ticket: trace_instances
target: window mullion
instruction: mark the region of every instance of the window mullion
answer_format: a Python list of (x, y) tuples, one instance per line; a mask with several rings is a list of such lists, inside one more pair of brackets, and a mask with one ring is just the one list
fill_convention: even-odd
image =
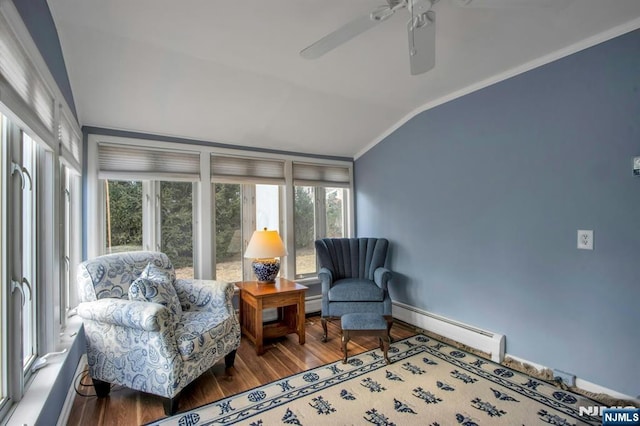
[(152, 246), (154, 251), (162, 251), (162, 206), (161, 183), (160, 181), (151, 181), (153, 194), (154, 206), (152, 217), (152, 229), (154, 230), (153, 237), (153, 241)]
[(156, 250), (156, 235), (155, 222), (154, 218), (157, 204), (155, 189), (154, 188), (155, 186), (153, 181), (142, 181), (142, 196), (143, 200), (142, 205), (142, 240), (143, 250), (152, 251)]
[(34, 170), (37, 177), (34, 181), (35, 202), (34, 204), (37, 223), (32, 239), (35, 250), (34, 255), (35, 262), (33, 269), (33, 284), (35, 303), (31, 303), (35, 313), (33, 326), (38, 330), (33, 339), (34, 349), (34, 356), (55, 350), (60, 333), (60, 322), (65, 313), (60, 309), (62, 300), (60, 289), (64, 284), (58, 279), (65, 267), (64, 263), (60, 261), (62, 250), (61, 240), (65, 240), (59, 225), (61, 217), (60, 208), (64, 200), (57, 189), (61, 186), (60, 171), (60, 162), (56, 153), (33, 145), (37, 155)]
[(294, 222), (295, 210), (295, 188), (293, 184), (292, 161), (289, 160), (285, 162), (285, 186), (281, 188), (280, 194), (281, 196), (281, 235), (287, 249), (288, 253), (283, 264), (282, 276), (293, 279), (295, 276), (295, 238), (294, 234), (295, 226)]
[(60, 187), (60, 223), (62, 226), (62, 232), (59, 239), (60, 261), (60, 284), (59, 288), (60, 306), (60, 314), (59, 323), (62, 330), (66, 327), (66, 320), (68, 312), (70, 308), (68, 303), (69, 297), (68, 293), (71, 283), (70, 269), (71, 267), (71, 256), (70, 252), (71, 248), (70, 228), (71, 222), (71, 198), (70, 175), (68, 168), (61, 164), (59, 168), (60, 172)]
[(8, 397), (12, 400), (17, 402), (21, 399), (24, 386), (24, 377), (22, 368), (15, 368), (23, 364), (22, 351), (22, 309), (25, 296), (21, 288), (23, 274), (22, 267), (23, 239), (22, 234), (22, 188), (24, 177), (20, 177), (17, 171), (14, 172), (12, 165), (17, 163), (21, 168), (22, 160), (22, 146), (20, 128), (8, 122), (7, 127), (7, 142), (9, 174), (9, 190), (8, 194), (10, 207), (7, 212), (8, 216), (8, 232), (10, 237), (8, 243), (7, 258), (10, 284), (8, 288), (9, 293), (8, 314), (8, 355), (7, 364), (14, 367), (8, 370)]
[(326, 219), (326, 193), (324, 187), (315, 187), (315, 205), (316, 239), (323, 238), (327, 235)]
[[(241, 256), (243, 256), (249, 241), (256, 227), (256, 194), (255, 185), (251, 184), (243, 184), (241, 187), (241, 193), (242, 205), (241, 209), (242, 219), (242, 235), (243, 233), (241, 252)], [(242, 257), (243, 280), (251, 280), (254, 278), (251, 265), (252, 259), (246, 259)]]
[(67, 296), (68, 305), (68, 309), (74, 309), (78, 303), (77, 288), (75, 280), (77, 273), (77, 268), (82, 259), (81, 250), (82, 244), (81, 240), (82, 230), (82, 191), (81, 176), (73, 174), (70, 184), (71, 195), (70, 206), (69, 232), (70, 240), (69, 255), (70, 259), (69, 284)]

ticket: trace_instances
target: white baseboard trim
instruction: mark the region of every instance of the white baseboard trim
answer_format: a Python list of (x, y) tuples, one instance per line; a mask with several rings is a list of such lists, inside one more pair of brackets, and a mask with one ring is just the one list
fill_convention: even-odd
[(523, 364), (527, 364), (531, 366), (537, 370), (541, 371), (549, 368), (543, 365), (533, 362), (530, 361), (517, 356), (515, 356), (509, 353), (506, 353), (505, 356), (510, 358), (518, 362)]
[[(576, 377), (576, 387), (589, 392), (606, 394), (614, 398), (629, 400), (633, 400), (640, 404), (640, 398), (635, 398), (625, 394), (588, 381), (580, 378)], [(554, 370), (548, 367), (542, 365), (508, 353), (504, 355), (514, 360), (524, 364), (528, 364), (538, 370), (549, 369)]]
[(505, 336), (500, 334), (484, 330), (447, 318), (428, 312), (400, 302), (393, 302), (393, 317), (415, 326), (433, 332), (484, 352), (490, 354), (493, 361), (500, 363), (504, 359), (505, 349)]
[[(63, 426), (68, 424), (68, 420), (73, 404), (76, 395), (75, 388), (75, 379), (67, 393), (67, 395), (56, 424), (56, 426)], [(80, 358), (78, 365), (74, 374), (74, 378), (78, 377), (78, 376), (82, 371), (87, 363), (87, 358), (85, 353)]]
[(306, 298), (305, 303), (305, 311), (308, 315), (308, 313), (312, 313), (321, 312), (322, 306), (322, 295), (317, 295), (315, 296), (311, 296)]
[[(490, 332), (447, 318), (398, 302), (393, 302), (393, 317), (412, 325), (438, 334), (490, 354), (493, 361), (501, 363), (506, 355), (516, 361), (528, 364), (539, 370), (552, 369), (542, 365), (505, 352), (505, 336), (500, 334)], [(640, 396), (636, 398), (577, 377), (575, 386), (589, 392), (606, 394), (612, 397), (640, 402)]]

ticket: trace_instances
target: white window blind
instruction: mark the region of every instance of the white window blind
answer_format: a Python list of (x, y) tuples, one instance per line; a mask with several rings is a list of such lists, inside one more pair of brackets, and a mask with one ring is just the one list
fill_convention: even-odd
[(81, 171), (82, 157), (82, 136), (79, 132), (77, 124), (74, 124), (74, 120), (70, 119), (67, 114), (61, 114), (59, 129), (59, 138), (62, 146), (61, 155), (77, 171)]
[[(40, 123), (30, 122), (30, 117), (20, 116), (35, 131), (42, 127), (49, 133), (38, 135), (45, 140), (50, 139), (50, 135), (54, 135), (54, 97), (41, 76), (13, 32), (6, 18), (0, 13), (0, 76), (19, 97), (25, 104), (27, 108)], [(20, 110), (25, 109), (15, 105), (9, 105), (10, 109)]]
[(307, 163), (293, 162), (293, 173), (294, 185), (299, 186), (317, 186), (340, 187), (349, 187), (351, 182), (351, 177), (350, 169), (344, 166), (313, 164)]
[(224, 156), (211, 154), (211, 180), (216, 182), (249, 183), (257, 183), (281, 185), (285, 183), (284, 168), (284, 161), (279, 160), (242, 157)]
[(157, 180), (196, 181), (200, 180), (200, 161), (198, 152), (155, 149), (116, 144), (100, 143), (98, 147), (98, 164), (99, 168), (98, 177), (102, 179), (125, 180)]

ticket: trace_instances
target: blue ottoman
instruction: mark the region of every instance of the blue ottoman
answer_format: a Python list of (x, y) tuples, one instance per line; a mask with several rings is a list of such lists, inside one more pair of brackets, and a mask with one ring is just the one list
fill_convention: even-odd
[(341, 316), (342, 338), (342, 350), (344, 354), (343, 363), (346, 363), (348, 355), (347, 348), (347, 344), (352, 336), (365, 335), (378, 337), (380, 341), (380, 348), (383, 352), (386, 363), (391, 364), (388, 355), (388, 350), (390, 343), (390, 338), (387, 329), (387, 322), (382, 315), (367, 313), (352, 313)]

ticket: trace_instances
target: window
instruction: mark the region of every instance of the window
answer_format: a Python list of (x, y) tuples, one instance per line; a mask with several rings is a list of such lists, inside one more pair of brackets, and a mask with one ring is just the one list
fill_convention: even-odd
[[(0, 114), (1, 140), (0, 171), (0, 192), (2, 203), (0, 234), (0, 271), (2, 275), (3, 290), (0, 294), (1, 350), (2, 367), (0, 371), (0, 411), (5, 411), (8, 402), (21, 400), (32, 372), (31, 367), (38, 356), (54, 348), (63, 322), (55, 313), (65, 312), (67, 299), (62, 300), (66, 284), (52, 273), (57, 270), (52, 264), (63, 258), (63, 239), (71, 252), (79, 251), (74, 239), (64, 233), (58, 236), (56, 229), (62, 229), (67, 216), (53, 214), (57, 196), (63, 206), (62, 193), (53, 193), (57, 156), (36, 137), (10, 120), (6, 115)], [(60, 184), (64, 179), (64, 168), (61, 169)]]
[(198, 201), (194, 191), (195, 184), (200, 178), (200, 154), (194, 151), (162, 149), (152, 146), (139, 146), (117, 143), (99, 143), (97, 147), (98, 185), (103, 206), (103, 225), (102, 243), (99, 247), (99, 252), (91, 255), (137, 250), (161, 251), (168, 255), (174, 265), (178, 278), (191, 278), (195, 277), (194, 246), (199, 236), (195, 231), (194, 208)]
[(345, 230), (347, 229), (347, 218), (345, 214), (345, 188), (325, 188), (325, 191), (326, 237), (331, 238), (341, 238), (346, 236)]
[(89, 200), (88, 227), (104, 229), (98, 236), (88, 235), (88, 257), (96, 256), (102, 253), (135, 249), (164, 251), (172, 261), (179, 276), (235, 282), (255, 279), (249, 259), (244, 258), (244, 251), (254, 231), (265, 228), (278, 231), (289, 253), (281, 259), (281, 275), (293, 279), (314, 279), (317, 273), (314, 243), (318, 237), (348, 237), (353, 230), (350, 194), (352, 172), (350, 164), (344, 161), (324, 160), (298, 161), (298, 157), (250, 152), (199, 145), (91, 134), (88, 138), (89, 177), (88, 190), (90, 198), (93, 186), (99, 196)]
[[(65, 268), (64, 261), (77, 262), (80, 257), (80, 223), (81, 205), (80, 176), (82, 153), (82, 134), (73, 115), (44, 62), (17, 10), (4, 2), (0, 8), (0, 138), (0, 273), (2, 284), (0, 294), (0, 423), (6, 423), (5, 416), (24, 395), (28, 388), (37, 389), (42, 387), (36, 373), (35, 382), (29, 384), (32, 377), (31, 366), (38, 356), (59, 349), (61, 329), (64, 325), (65, 312), (75, 304), (75, 293), (70, 290), (70, 282), (75, 266)], [(72, 196), (65, 201), (65, 193)]]
[(143, 230), (142, 223), (143, 212), (142, 203), (142, 181), (114, 181), (104, 180), (106, 221), (105, 228), (106, 253), (114, 253), (137, 250), (143, 250), (142, 234)]
[(62, 304), (60, 319), (60, 325), (63, 329), (66, 324), (66, 317), (77, 304), (77, 294), (76, 285), (77, 267), (81, 261), (81, 255), (80, 251), (81, 245), (81, 177), (75, 170), (63, 163), (61, 169), (63, 185), (62, 196), (62, 209), (61, 218), (63, 222), (62, 247), (63, 261), (60, 267), (61, 273), (60, 299)]
[(316, 261), (314, 243), (317, 235), (316, 230), (315, 209), (315, 187), (295, 187), (295, 210), (294, 221), (295, 229), (294, 233), (295, 239), (296, 278), (314, 275), (316, 272)]
[(36, 275), (36, 243), (37, 239), (36, 228), (37, 200), (36, 196), (37, 190), (37, 170), (35, 166), (37, 146), (29, 136), (22, 132), (22, 171), (25, 177), (25, 181), (21, 188), (22, 214), (21, 222), (22, 230), (22, 290), (24, 294), (24, 300), (22, 308), (22, 319), (23, 367), (26, 372), (36, 356), (36, 326), (37, 322), (36, 313), (38, 286)]
[(351, 178), (351, 169), (341, 165), (329, 165), (298, 162), (293, 162), (292, 172), (295, 191), (295, 211), (294, 215), (296, 259), (295, 274), (297, 279), (313, 276), (317, 273), (316, 257), (314, 243), (316, 239), (328, 237), (334, 238), (347, 237), (350, 233), (350, 218), (348, 197)]
[(193, 184), (189, 182), (160, 182), (160, 232), (159, 239), (161, 243), (160, 250), (170, 258), (176, 271), (176, 277), (182, 279), (194, 278), (194, 265), (193, 258), (194, 252), (193, 211)]
[(163, 251), (170, 258), (176, 270), (177, 279), (194, 278), (194, 256), (193, 183), (171, 181), (103, 180), (105, 221), (104, 220), (104, 253), (114, 253), (139, 250)]
[(256, 225), (255, 229), (259, 230), (265, 228), (272, 230), (280, 230), (279, 187), (278, 185), (271, 185), (260, 184), (255, 185), (256, 197), (255, 207)]
[(231, 282), (242, 281), (243, 276), (242, 271), (243, 238), (242, 233), (242, 184), (224, 184), (218, 183), (214, 185), (215, 191), (214, 201), (215, 207), (215, 265), (216, 279)]
[(280, 206), (281, 188), (284, 183), (284, 161), (277, 159), (267, 159), (211, 154), (210, 159), (211, 181), (214, 188), (213, 202), (215, 213), (214, 224), (215, 246), (215, 276), (217, 280), (234, 281), (253, 280), (253, 273), (251, 269), (251, 259), (244, 259), (243, 254), (254, 230), (266, 228), (272, 230), (280, 230), (281, 214)]
[(296, 279), (304, 278), (316, 275), (317, 271), (315, 247), (315, 240), (321, 238), (340, 238), (348, 236), (348, 216), (346, 211), (348, 190), (343, 188), (304, 186), (295, 186), (295, 210), (294, 221), (295, 227)]
[(266, 228), (272, 230), (279, 230), (280, 214), (280, 190), (279, 185), (215, 183), (215, 249), (216, 279), (226, 281), (234, 282), (253, 279), (250, 264), (252, 260), (243, 258), (244, 250), (254, 230)]

